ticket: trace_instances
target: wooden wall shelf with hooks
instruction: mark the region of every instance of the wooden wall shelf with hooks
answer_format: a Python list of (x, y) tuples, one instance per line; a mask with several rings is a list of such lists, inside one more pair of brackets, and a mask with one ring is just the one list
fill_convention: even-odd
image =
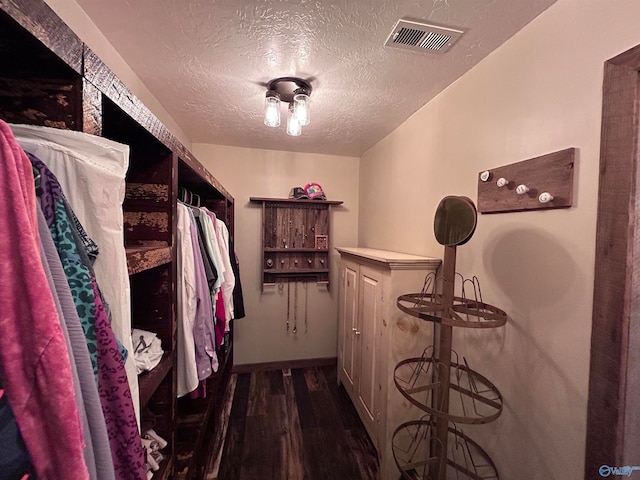
[(292, 281), (313, 281), (328, 285), (330, 276), (330, 207), (344, 203), (339, 201), (300, 199), (287, 199), (256, 197), (251, 197), (250, 202), (262, 204), (262, 286)]

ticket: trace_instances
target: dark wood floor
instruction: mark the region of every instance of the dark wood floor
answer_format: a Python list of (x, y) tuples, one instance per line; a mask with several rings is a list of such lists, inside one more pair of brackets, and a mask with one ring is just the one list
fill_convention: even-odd
[(205, 480), (253, 480), (257, 479), (276, 480), (371, 480), (376, 478), (378, 466), (375, 450), (344, 388), (336, 384), (336, 365), (328, 366), (234, 374), (230, 386), (234, 390), (222, 452), (217, 459), (211, 458)]

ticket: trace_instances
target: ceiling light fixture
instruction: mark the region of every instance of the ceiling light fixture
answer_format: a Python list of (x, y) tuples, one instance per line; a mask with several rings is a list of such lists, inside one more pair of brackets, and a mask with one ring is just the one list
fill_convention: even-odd
[(268, 83), (268, 88), (265, 99), (265, 105), (264, 124), (269, 127), (280, 127), (280, 112), (281, 102), (289, 103), (289, 115), (287, 122), (287, 134), (291, 136), (300, 136), (302, 127), (310, 124), (310, 114), (309, 105), (312, 88), (309, 82), (296, 77), (281, 77), (273, 80)]

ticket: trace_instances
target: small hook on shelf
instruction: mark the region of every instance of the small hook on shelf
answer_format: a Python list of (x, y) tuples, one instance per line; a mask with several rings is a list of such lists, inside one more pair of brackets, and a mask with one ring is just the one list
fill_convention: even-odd
[(500, 188), (507, 186), (510, 182), (506, 178), (502, 177), (497, 180), (496, 185)]
[(529, 192), (529, 187), (523, 184), (517, 185), (516, 192), (519, 195), (527, 194), (525, 193)]

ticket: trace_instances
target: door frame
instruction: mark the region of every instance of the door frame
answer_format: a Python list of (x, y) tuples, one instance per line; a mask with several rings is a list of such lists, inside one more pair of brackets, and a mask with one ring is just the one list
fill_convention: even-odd
[(640, 374), (636, 370), (640, 364), (640, 257), (640, 199), (638, 135), (640, 94), (640, 45), (631, 49), (605, 62), (604, 71), (595, 266), (592, 324), (591, 351), (585, 463), (585, 479), (602, 479), (599, 469), (603, 466), (640, 465), (637, 449), (640, 438)]

